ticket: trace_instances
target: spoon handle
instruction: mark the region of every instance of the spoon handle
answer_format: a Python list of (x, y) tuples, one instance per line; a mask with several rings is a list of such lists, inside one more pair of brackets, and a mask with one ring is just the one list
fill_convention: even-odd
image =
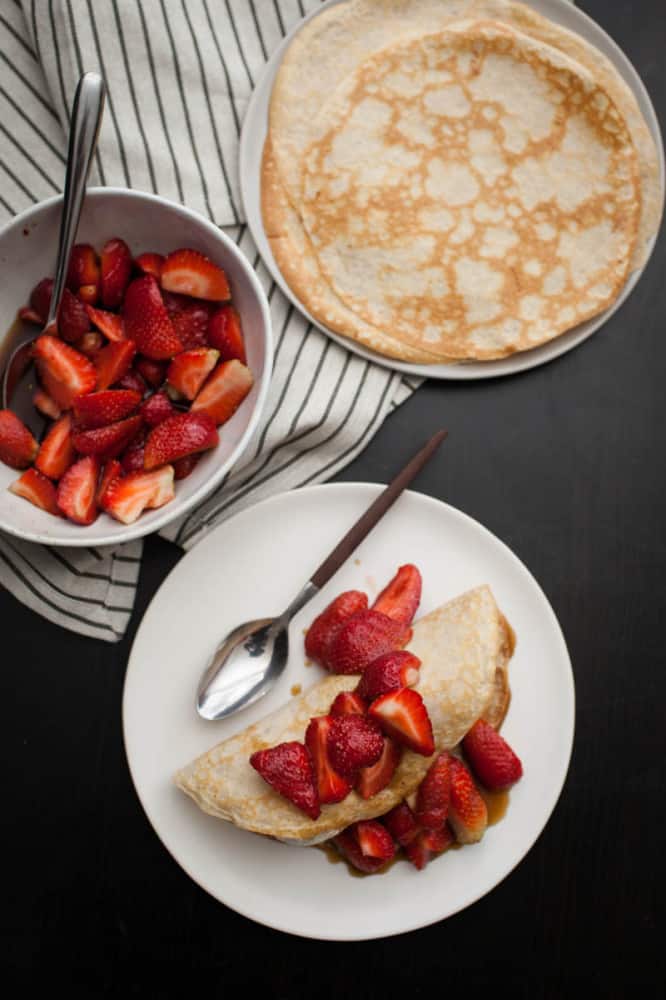
[(426, 464), (446, 437), (448, 432), (440, 429), (398, 474), (358, 520), (321, 564), (312, 576), (310, 582), (316, 589), (321, 589), (348, 558), (383, 516), (399, 496)]

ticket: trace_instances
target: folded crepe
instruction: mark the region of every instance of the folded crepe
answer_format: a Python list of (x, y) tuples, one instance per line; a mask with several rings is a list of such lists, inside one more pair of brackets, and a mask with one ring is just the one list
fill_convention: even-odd
[[(270, 787), (249, 764), (249, 757), (256, 751), (290, 740), (302, 740), (311, 717), (325, 715), (337, 694), (353, 689), (358, 684), (358, 675), (330, 675), (265, 718), (209, 750), (175, 775), (175, 782), (204, 811), (251, 831), (304, 846), (328, 840), (353, 822), (382, 815), (417, 788), (433, 760), (405, 750), (390, 785), (366, 801), (353, 790), (342, 802), (323, 806), (318, 820), (313, 820)], [(455, 747), (481, 715), (498, 725), (508, 705), (507, 664), (513, 650), (513, 632), (501, 613), (488, 586), (481, 586), (452, 600), (416, 622), (408, 649), (422, 660), (417, 690), (422, 695), (431, 720), (437, 752)]]

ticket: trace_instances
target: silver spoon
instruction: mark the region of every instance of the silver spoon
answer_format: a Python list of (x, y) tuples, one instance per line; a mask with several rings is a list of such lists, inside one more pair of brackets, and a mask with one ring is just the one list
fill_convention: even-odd
[[(75, 239), (86, 189), (86, 184), (96, 144), (104, 106), (105, 86), (102, 77), (94, 72), (87, 72), (79, 79), (71, 112), (69, 144), (54, 284), (47, 318), (42, 333), (55, 333), (57, 325), (57, 316), (66, 280), (71, 250)], [(18, 340), (7, 363), (2, 383), (2, 407), (8, 409), (18, 383), (30, 364), (32, 342), (35, 338), (34, 328), (25, 323), (17, 335)], [(28, 411), (34, 413), (34, 408), (30, 406)], [(16, 409), (25, 410), (23, 405)]]
[(291, 620), (328, 581), (353, 552), (432, 456), (447, 435), (443, 430), (435, 434), (383, 491), (327, 557), (283, 613), (275, 618), (266, 618), (243, 623), (230, 632), (215, 651), (202, 677), (197, 691), (196, 706), (199, 715), (208, 720), (219, 720), (255, 702), (267, 693), (284, 670), (288, 657), (288, 625)]

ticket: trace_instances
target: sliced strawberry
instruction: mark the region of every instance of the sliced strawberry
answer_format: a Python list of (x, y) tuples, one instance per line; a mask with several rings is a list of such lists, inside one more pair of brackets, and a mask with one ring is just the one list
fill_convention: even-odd
[(414, 840), (420, 831), (420, 828), (408, 803), (404, 801), (396, 806), (382, 817), (382, 821), (390, 832), (395, 841), (402, 846), (405, 847)]
[(100, 279), (100, 267), (96, 252), (90, 244), (75, 244), (70, 255), (66, 283), (68, 288), (75, 293), (83, 286), (90, 285), (98, 286)]
[(118, 308), (121, 303), (130, 279), (132, 268), (132, 257), (128, 247), (122, 239), (114, 238), (105, 243), (101, 256), (101, 300), (105, 308)]
[(74, 430), (72, 437), (74, 446), (79, 453), (87, 455), (96, 455), (101, 461), (118, 456), (140, 430), (143, 422), (140, 414), (108, 425), (88, 430)]
[(220, 363), (208, 379), (192, 404), (191, 411), (205, 411), (211, 416), (217, 425), (223, 424), (233, 415), (252, 388), (253, 382), (253, 376), (249, 369), (237, 360)]
[(54, 282), (52, 278), (44, 278), (35, 286), (31, 293), (29, 301), (30, 306), (37, 315), (43, 326), (46, 321), (50, 306)]
[(136, 351), (136, 346), (132, 340), (126, 340), (121, 342), (112, 342), (103, 347), (94, 359), (97, 372), (97, 389), (102, 390), (106, 389), (120, 381), (128, 371)]
[(365, 858), (379, 859), (386, 863), (395, 856), (395, 845), (389, 831), (377, 820), (364, 820), (354, 824), (353, 833)]
[(420, 659), (410, 652), (402, 650), (393, 650), (378, 657), (370, 663), (365, 669), (356, 690), (363, 699), (370, 702), (382, 695), (398, 688), (415, 686), (419, 678)]
[(42, 326), (43, 322), (40, 316), (29, 306), (23, 306), (18, 311), (18, 318), (22, 321), (31, 323)]
[(413, 619), (421, 599), (422, 581), (418, 568), (410, 563), (400, 567), (396, 575), (379, 595), (373, 605), (373, 609), (381, 612), (398, 622), (408, 625)]
[(52, 479), (59, 480), (75, 460), (76, 456), (72, 438), (72, 419), (70, 413), (65, 413), (52, 425), (40, 446), (35, 462), (37, 469), (42, 473)]
[(32, 399), (33, 404), (38, 411), (50, 419), (57, 420), (61, 414), (62, 410), (58, 405), (44, 390), (37, 388), (34, 393)]
[(375, 795), (389, 785), (398, 766), (402, 755), (402, 749), (395, 741), (385, 737), (383, 752), (374, 765), (359, 769), (355, 787), (358, 793), (363, 799), (368, 799)]
[(98, 509), (96, 501), (96, 491), (100, 465), (99, 460), (93, 456), (87, 456), (74, 463), (64, 474), (57, 487), (57, 502), (60, 509), (70, 520), (82, 525), (92, 524), (98, 515)]
[(78, 341), (91, 327), (85, 304), (67, 288), (64, 288), (58, 313), (57, 328), (59, 336), (64, 340), (70, 343)]
[(143, 273), (152, 275), (159, 281), (161, 277), (162, 268), (165, 259), (163, 255), (153, 252), (147, 252), (141, 254), (135, 258), (134, 263), (135, 267)]
[(213, 313), (208, 322), (207, 335), (208, 343), (219, 351), (221, 361), (227, 361), (236, 359), (245, 364), (247, 363), (244, 341), (238, 312), (230, 305), (225, 305)]
[(380, 613), (372, 610), (359, 612), (344, 622), (330, 645), (327, 665), (333, 672), (345, 674), (362, 673), (368, 665), (380, 655), (404, 647), (411, 637), (411, 630)]
[[(175, 332), (186, 351), (198, 347), (208, 346), (207, 334), (211, 305), (202, 301), (185, 299), (185, 304), (176, 309), (171, 310), (165, 301)], [(170, 295), (171, 302), (178, 297)], [(165, 296), (170, 294), (165, 292)]]
[(16, 495), (27, 500), (37, 507), (57, 516), (61, 516), (61, 512), (56, 501), (56, 488), (50, 480), (34, 468), (30, 468), (9, 486), (9, 490)]
[[(122, 455), (121, 462), (124, 472), (128, 473), (133, 472), (140, 472), (144, 471), (145, 444), (147, 436), (147, 431), (144, 427), (129, 444)], [(175, 474), (175, 463), (173, 463), (174, 467)]]
[(305, 652), (309, 659), (323, 666), (327, 666), (330, 647), (342, 624), (355, 614), (366, 609), (368, 605), (367, 595), (359, 591), (352, 590), (342, 593), (336, 598), (314, 619), (307, 632), (305, 639)]
[(162, 267), (161, 280), (162, 287), (166, 290), (210, 301), (227, 301), (231, 296), (229, 285), (224, 271), (202, 254), (192, 249), (186, 248), (177, 250), (168, 255)]
[(197, 465), (201, 457), (201, 454), (195, 454), (186, 456), (173, 462), (175, 477), (176, 480), (182, 480), (188, 477)]
[(384, 695), (375, 700), (368, 709), (369, 716), (378, 722), (385, 733), (413, 751), (427, 757), (432, 755), (435, 749), (432, 726), (425, 704), (419, 693), (408, 687)]
[(386, 861), (380, 858), (366, 857), (363, 853), (359, 844), (353, 832), (353, 826), (337, 835), (333, 840), (334, 843), (341, 854), (354, 868), (366, 874), (371, 874), (384, 867)]
[(115, 313), (100, 309), (87, 304), (86, 309), (89, 318), (93, 325), (104, 334), (108, 340), (114, 342), (121, 341), (126, 339), (122, 317)]
[(384, 750), (384, 740), (378, 724), (367, 716), (353, 714), (332, 717), (328, 734), (327, 749), (330, 762), (335, 771), (345, 777), (353, 778), (360, 768), (369, 767), (377, 762)]
[(99, 296), (99, 285), (88, 284), (90, 285), (83, 285), (78, 289), (77, 296), (86, 306), (95, 306)]
[(158, 361), (165, 361), (182, 351), (183, 346), (175, 333), (160, 292), (159, 286), (151, 274), (144, 274), (143, 277), (134, 279), (127, 290), (123, 307), (123, 317), (127, 336), (136, 342), (137, 349), (148, 358)]
[(133, 523), (145, 509), (151, 509), (160, 507), (172, 500), (175, 494), (173, 484), (173, 467), (168, 465), (150, 472), (135, 472), (122, 477), (116, 477), (109, 484), (100, 498), (100, 504), (104, 510), (116, 519), (126, 524)]
[(488, 789), (494, 791), (506, 789), (510, 787), (521, 778), (523, 771), (521, 761), (501, 735), (485, 720), (479, 719), (472, 727), (463, 740), (463, 751), (468, 762), (478, 780)]
[(140, 374), (133, 369), (130, 369), (115, 383), (114, 388), (121, 389), (128, 389), (139, 393), (143, 398), (148, 388), (145, 381)]
[(156, 426), (164, 420), (176, 414), (176, 411), (168, 397), (164, 392), (156, 392), (141, 404), (140, 412), (146, 424), (151, 428)]
[(30, 431), (16, 415), (11, 410), (0, 410), (0, 460), (11, 467), (17, 469), (24, 469), (33, 462), (40, 447)]
[(141, 396), (136, 392), (129, 390), (109, 389), (77, 397), (74, 401), (73, 409), (77, 424), (77, 429), (84, 430), (102, 427), (127, 417), (135, 411), (141, 402)]
[(435, 759), (418, 788), (415, 813), (416, 820), (423, 828), (435, 830), (440, 829), (447, 819), (449, 807), (451, 778), (448, 753), (442, 753)]
[(282, 743), (277, 746), (255, 752), (250, 756), (250, 764), (274, 790), (290, 801), (314, 820), (320, 815), (320, 808), (313, 765), (309, 750), (301, 743), (293, 741)]
[(479, 841), (483, 837), (488, 821), (487, 806), (477, 788), (469, 771), (463, 762), (453, 755), (449, 755), (449, 761), (451, 780), (448, 820), (459, 843), (471, 843)]
[(343, 800), (351, 790), (352, 786), (350, 781), (335, 771), (330, 761), (327, 741), (333, 719), (329, 716), (324, 716), (311, 719), (306, 731), (305, 742), (312, 758), (317, 784), (318, 793), (321, 804), (339, 802)]
[(340, 692), (334, 700), (329, 710), (329, 714), (335, 716), (352, 714), (365, 715), (367, 706), (363, 699), (355, 692)]
[(418, 833), (414, 840), (407, 844), (404, 849), (408, 859), (418, 870), (422, 870), (433, 857), (444, 852), (454, 843), (454, 837), (449, 827), (446, 824), (438, 830), (423, 830)]
[(123, 474), (123, 469), (119, 461), (112, 459), (106, 462), (100, 475), (99, 482), (96, 494), (96, 503), (101, 506), (101, 501), (109, 486), (115, 479), (120, 478)]
[(198, 348), (191, 350), (186, 350), (176, 356), (170, 364), (167, 371), (167, 382), (183, 396), (190, 401), (194, 399), (208, 376), (215, 366), (219, 356), (219, 351), (208, 348)]
[(69, 409), (75, 397), (94, 390), (97, 380), (97, 373), (91, 361), (82, 354), (56, 337), (49, 335), (42, 335), (35, 341), (33, 353), (39, 374), (45, 389), (48, 393), (62, 409)]
[(216, 446), (220, 438), (214, 423), (205, 413), (180, 413), (165, 420), (152, 429), (147, 438), (145, 452), (145, 468), (149, 470), (182, 457), (210, 449)]
[(166, 378), (168, 364), (141, 357), (136, 360), (134, 367), (146, 383), (153, 388), (158, 388), (163, 384)]
[(75, 348), (87, 357), (94, 359), (99, 351), (104, 345), (104, 341), (102, 335), (96, 331), (89, 331), (74, 343)]

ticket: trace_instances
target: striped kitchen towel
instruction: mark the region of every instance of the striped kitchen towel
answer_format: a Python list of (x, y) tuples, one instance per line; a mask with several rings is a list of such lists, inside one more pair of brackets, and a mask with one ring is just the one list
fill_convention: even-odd
[[(0, 12), (0, 221), (61, 190), (64, 176), (67, 120), (76, 83), (84, 70), (97, 69), (105, 78), (109, 94), (91, 183), (135, 187), (181, 201), (226, 227), (256, 269), (270, 301), (276, 348), (273, 380), (262, 422), (237, 468), (208, 499), (179, 522), (169, 525), (162, 534), (187, 549), (224, 518), (274, 493), (331, 478), (363, 449), (390, 411), (407, 398), (419, 383), (354, 356), (311, 326), (278, 290), (263, 266), (243, 221), (238, 182), (238, 138), (247, 103), (267, 58), (291, 27), (310, 10), (321, 5), (317, 0), (15, 0), (4, 0)], [(122, 637), (131, 614), (142, 552), (141, 540), (110, 550), (48, 548), (0, 534), (0, 580), (16, 597), (52, 621), (80, 633), (115, 642)]]

